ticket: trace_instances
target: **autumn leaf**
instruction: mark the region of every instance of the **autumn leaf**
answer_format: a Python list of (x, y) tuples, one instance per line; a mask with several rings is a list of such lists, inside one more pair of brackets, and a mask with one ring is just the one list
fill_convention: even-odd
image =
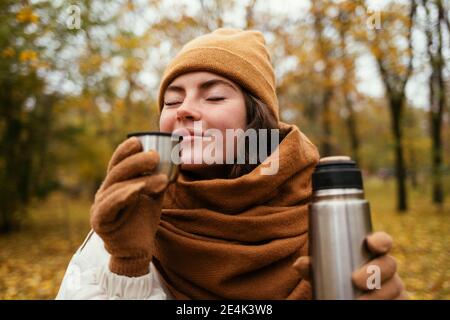
[(39, 16), (37, 13), (33, 12), (33, 10), (31, 7), (27, 6), (19, 10), (19, 11), (16, 15), (16, 19), (18, 22), (25, 23), (31, 22), (32, 23), (37, 23), (39, 20)]

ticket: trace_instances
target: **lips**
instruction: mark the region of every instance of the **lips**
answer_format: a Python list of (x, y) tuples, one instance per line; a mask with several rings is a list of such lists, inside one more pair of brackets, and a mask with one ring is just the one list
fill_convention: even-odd
[(184, 140), (185, 139), (197, 137), (202, 137), (204, 136), (203, 132), (199, 131), (195, 131), (194, 129), (190, 128), (178, 128), (173, 131), (173, 134), (176, 134), (182, 136)]

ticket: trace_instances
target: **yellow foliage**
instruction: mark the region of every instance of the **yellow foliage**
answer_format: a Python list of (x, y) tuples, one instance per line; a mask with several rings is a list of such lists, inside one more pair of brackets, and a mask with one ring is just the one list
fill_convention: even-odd
[(51, 68), (51, 66), (52, 66), (50, 62), (44, 61), (40, 61), (34, 65), (38, 68), (47, 69)]
[(21, 52), (19, 57), (20, 61), (25, 62), (32, 62), (37, 60), (38, 58), (38, 54), (36, 51), (30, 50), (25, 50)]
[(19, 10), (19, 11), (16, 15), (16, 19), (18, 22), (25, 23), (29, 22), (33, 23), (37, 23), (39, 20), (39, 16), (37, 13), (33, 12), (32, 8), (28, 6), (27, 6)]
[(128, 1), (126, 5), (127, 10), (132, 11), (134, 11), (135, 7), (134, 3), (132, 1)]
[(118, 100), (114, 103), (114, 108), (117, 109), (115, 108), (119, 109), (123, 109), (125, 105), (125, 104), (123, 100)]
[(8, 47), (4, 49), (1, 54), (3, 58), (11, 58), (15, 56), (15, 52), (14, 48), (10, 47)]
[(141, 46), (141, 42), (139, 38), (135, 37), (134, 37), (119, 36), (115, 38), (115, 43), (120, 47), (124, 49), (133, 49), (138, 48)]
[(77, 102), (76, 102), (79, 108), (85, 111), (91, 110), (93, 106), (93, 101), (91, 97), (89, 96), (83, 96), (79, 98)]
[(79, 64), (79, 68), (81, 73), (86, 74), (97, 72), (101, 69), (100, 68), (104, 61), (104, 58), (99, 54), (93, 54), (80, 60)]
[(142, 69), (143, 63), (141, 60), (134, 58), (130, 58), (125, 60), (123, 65), (125, 72), (131, 74), (131, 73), (135, 73), (139, 72)]

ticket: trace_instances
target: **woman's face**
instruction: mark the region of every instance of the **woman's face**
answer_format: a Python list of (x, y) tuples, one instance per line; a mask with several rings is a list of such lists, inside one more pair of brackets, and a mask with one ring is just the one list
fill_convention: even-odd
[[(191, 72), (182, 75), (173, 80), (164, 93), (164, 105), (160, 119), (160, 131), (183, 135), (183, 141), (181, 145), (181, 155), (182, 169), (193, 171), (204, 169), (210, 162), (205, 163), (204, 156), (210, 154), (213, 146), (220, 150), (223, 163), (225, 163), (226, 145), (226, 129), (240, 129), (245, 130), (246, 124), (246, 107), (243, 93), (239, 86), (226, 78), (209, 72)], [(217, 135), (210, 135), (207, 131), (211, 132), (215, 129), (225, 139), (221, 142), (217, 141)]]

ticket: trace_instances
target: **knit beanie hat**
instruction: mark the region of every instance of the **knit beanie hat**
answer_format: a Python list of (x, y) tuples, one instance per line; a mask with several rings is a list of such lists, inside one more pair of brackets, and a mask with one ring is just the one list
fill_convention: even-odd
[(270, 54), (266, 48), (263, 34), (255, 30), (245, 30), (230, 28), (220, 28), (211, 33), (196, 38), (187, 43), (169, 64), (163, 74), (159, 90), (158, 103), (161, 111), (164, 103), (164, 93), (166, 89), (175, 78), (184, 73), (195, 71), (206, 71), (218, 74), (238, 84), (263, 101), (278, 121), (278, 102), (276, 94), (275, 74), (271, 62)]

